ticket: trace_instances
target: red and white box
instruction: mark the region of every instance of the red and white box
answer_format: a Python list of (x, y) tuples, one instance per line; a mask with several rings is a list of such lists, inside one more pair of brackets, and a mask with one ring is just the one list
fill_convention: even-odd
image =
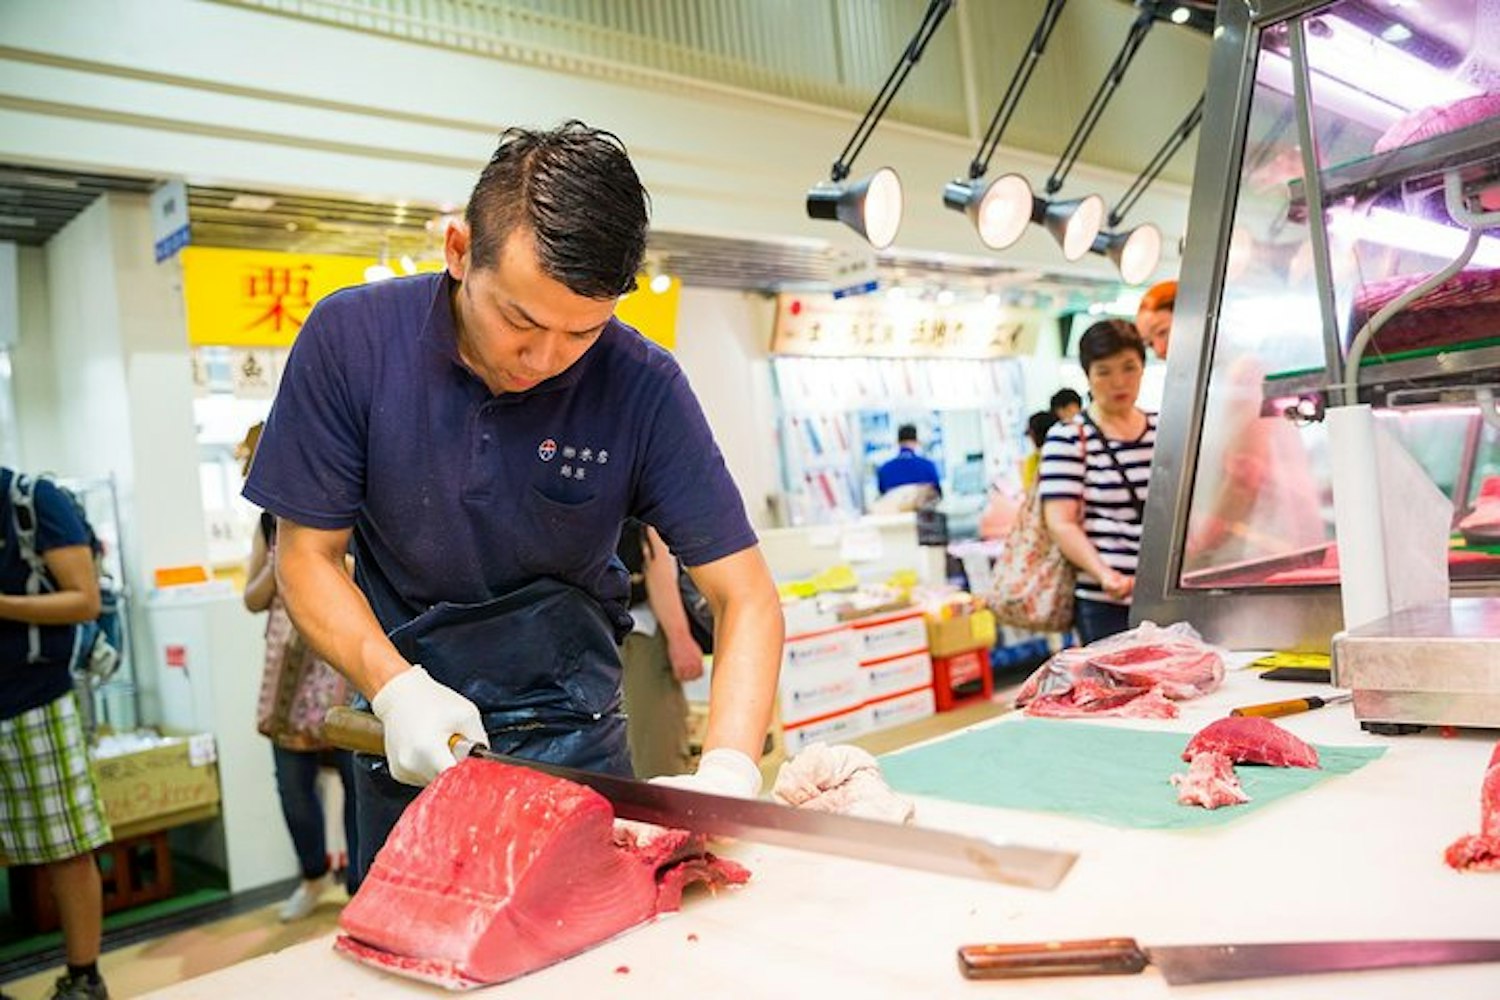
[(897, 655), (889, 658), (862, 663), (860, 669), (866, 681), (865, 694), (866, 699), (877, 699), (919, 688), (930, 688), (933, 676), (932, 662), (926, 650), (917, 652)]
[(856, 710), (868, 699), (867, 683), (860, 670), (857, 656), (858, 640), (846, 625), (788, 638), (784, 646), (779, 686), (779, 696), (782, 722), (788, 726), (816, 718)]
[(858, 661), (864, 663), (928, 650), (928, 641), (924, 615), (920, 609), (904, 609), (900, 611), (853, 620), (849, 624), (858, 639)]
[(798, 723), (784, 725), (783, 730), (786, 755), (794, 756), (814, 741), (832, 745), (844, 742), (870, 731), (870, 712), (865, 706), (803, 721)]
[(931, 687), (925, 687), (897, 694), (868, 703), (865, 707), (869, 715), (870, 732), (915, 721), (934, 715), (936, 711), (934, 691)]

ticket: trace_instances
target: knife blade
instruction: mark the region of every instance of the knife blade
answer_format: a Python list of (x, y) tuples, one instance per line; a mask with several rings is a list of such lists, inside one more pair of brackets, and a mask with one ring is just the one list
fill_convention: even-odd
[[(455, 737), (455, 753), (536, 770), (592, 788), (611, 803), (617, 817), (717, 836), (737, 837), (749, 841), (1043, 890), (1056, 888), (1078, 857), (1074, 852), (1011, 843), (995, 839), (789, 807), (768, 801), (739, 799), (502, 755)], [(384, 755), (383, 726), (373, 715), (341, 706), (330, 708), (323, 726), (324, 737), (336, 747), (378, 755)]]
[(1253, 716), (1272, 718), (1290, 715), (1352, 700), (1351, 692), (1327, 696), (1310, 696), (1299, 698), (1239, 707), (1232, 710), (1229, 715), (1236, 717)]
[(1500, 962), (1500, 939), (1419, 939), (1222, 944), (1142, 947), (1131, 937), (1086, 940), (968, 945), (957, 949), (961, 974), (972, 979), (1022, 978), (1141, 973), (1149, 964), (1157, 967), (1168, 984), (1179, 985), (1298, 975), (1443, 965)]

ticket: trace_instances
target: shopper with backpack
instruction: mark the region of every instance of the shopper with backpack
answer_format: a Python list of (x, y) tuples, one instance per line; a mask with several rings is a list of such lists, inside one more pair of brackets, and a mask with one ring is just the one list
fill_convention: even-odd
[[(108, 998), (108, 992), (97, 968), (101, 942), (102, 898), (100, 875), (92, 852), (112, 839), (92, 772), (70, 670), (76, 649), (78, 625), (96, 620), (100, 611), (99, 583), (88, 532), (72, 503), (50, 480), (28, 481), (9, 468), (0, 468), (0, 671), (0, 848), (10, 863), (40, 865), (46, 870), (61, 919), (67, 968), (51, 995), (57, 998)], [(13, 499), (17, 494), (29, 497), (19, 510)]]

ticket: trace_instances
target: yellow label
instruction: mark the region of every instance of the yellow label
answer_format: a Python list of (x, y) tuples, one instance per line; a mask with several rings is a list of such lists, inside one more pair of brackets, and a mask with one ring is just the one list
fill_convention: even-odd
[(1329, 668), (1332, 660), (1328, 654), (1308, 652), (1275, 652), (1259, 658), (1252, 662), (1250, 666), (1256, 668), (1297, 667), (1316, 668)]

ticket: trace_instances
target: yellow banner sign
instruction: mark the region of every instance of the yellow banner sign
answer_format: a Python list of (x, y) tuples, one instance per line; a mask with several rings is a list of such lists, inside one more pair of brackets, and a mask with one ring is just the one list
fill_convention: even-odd
[(651, 286), (651, 278), (645, 274), (640, 274), (637, 289), (619, 300), (615, 314), (618, 319), (668, 350), (675, 350), (676, 329), (681, 287), (680, 283), (675, 277), (662, 281), (663, 291), (656, 291)]
[[(365, 270), (378, 262), (372, 258), (197, 247), (182, 250), (183, 281), (189, 344), (194, 346), (289, 347), (317, 300), (342, 288), (366, 282)], [(674, 277), (665, 291), (653, 291), (648, 276), (643, 274), (638, 289), (620, 300), (616, 312), (620, 320), (670, 350), (674, 348), (681, 285)], [(418, 271), (439, 270), (440, 262), (419, 262)]]
[(182, 251), (183, 282), (189, 343), (195, 346), (288, 347), (314, 305), (321, 298), (341, 288), (365, 282), (365, 269), (378, 262), (370, 258), (197, 247), (190, 246)]

